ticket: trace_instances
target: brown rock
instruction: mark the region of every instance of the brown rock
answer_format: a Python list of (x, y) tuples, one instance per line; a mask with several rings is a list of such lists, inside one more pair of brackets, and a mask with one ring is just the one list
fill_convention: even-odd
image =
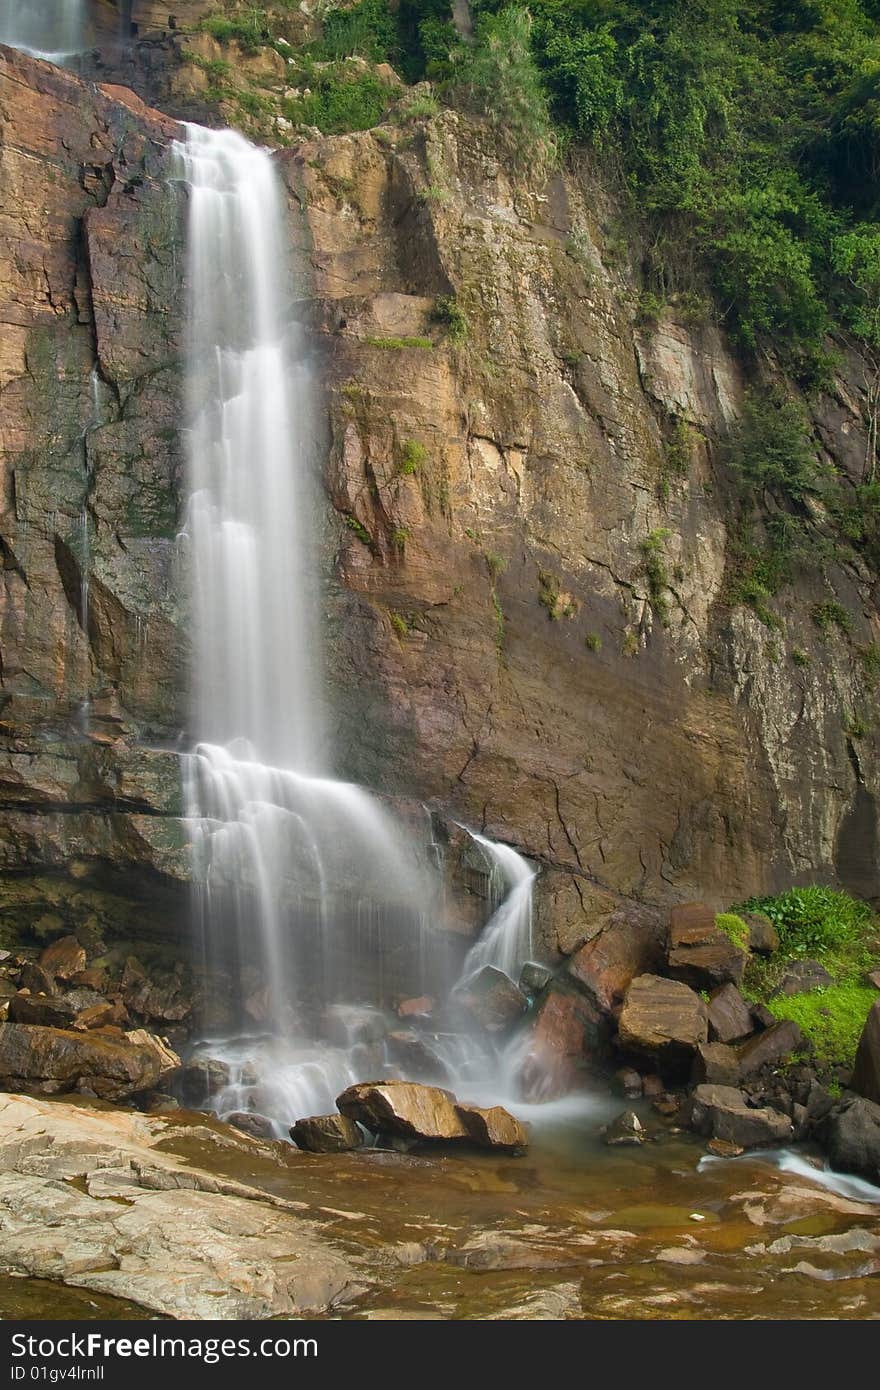
[(707, 1010), (704, 1001), (684, 983), (653, 975), (643, 975), (632, 981), (619, 1020), (619, 1040), (625, 1048), (656, 1058), (661, 1064), (676, 1066), (690, 1060), (699, 1045), (707, 1040), (708, 1032)]
[(290, 1137), (298, 1147), (309, 1152), (318, 1153), (342, 1152), (354, 1150), (364, 1144), (364, 1134), (356, 1122), (348, 1117), (340, 1114), (330, 1114), (299, 1119), (290, 1129)]
[(611, 1079), (611, 1089), (617, 1094), (630, 1098), (637, 1098), (643, 1094), (643, 1084), (641, 1074), (631, 1067), (623, 1067), (616, 1070)]
[(746, 1148), (782, 1142), (792, 1137), (792, 1123), (788, 1117), (770, 1108), (750, 1108), (742, 1092), (728, 1085), (698, 1085), (690, 1100), (690, 1123), (697, 1132)]
[(735, 985), (727, 982), (712, 992), (708, 1002), (709, 1039), (725, 1043), (742, 1040), (754, 1031), (754, 1023), (750, 1008)]
[(571, 978), (586, 991), (599, 1008), (610, 1014), (619, 1007), (633, 978), (661, 969), (663, 962), (662, 926), (656, 914), (632, 908), (615, 912), (600, 932), (583, 946), (569, 962), (567, 969)]
[(726, 1139), (712, 1138), (707, 1145), (707, 1149), (717, 1156), (727, 1158), (735, 1157), (740, 1155), (745, 1151), (742, 1145), (738, 1144)]
[(499, 1106), (484, 1108), (460, 1101), (456, 1106), (456, 1111), (464, 1126), (468, 1139), (480, 1147), (496, 1149), (514, 1153), (523, 1153), (528, 1146), (528, 1135), (524, 1126), (504, 1108)]
[(764, 1066), (781, 1061), (793, 1053), (805, 1049), (807, 1042), (799, 1026), (789, 1019), (775, 1023), (763, 1032), (757, 1034), (738, 1049), (741, 1076), (745, 1077), (754, 1073)]
[(741, 915), (749, 928), (749, 941), (750, 949), (755, 953), (762, 955), (772, 955), (778, 950), (780, 945), (778, 933), (770, 918), (765, 913), (750, 913)]
[(636, 1113), (632, 1110), (623, 1112), (614, 1119), (605, 1129), (603, 1137), (604, 1143), (609, 1146), (638, 1146), (644, 1143), (648, 1137), (641, 1121)]
[(461, 1010), (472, 1020), (492, 1034), (511, 1028), (528, 1007), (528, 999), (511, 978), (494, 966), (486, 965), (456, 988), (453, 997), (456, 1008)]
[(424, 995), (416, 998), (406, 999), (399, 1004), (397, 1011), (399, 1017), (404, 1018), (416, 1016), (430, 1017), (435, 1007), (435, 1001), (431, 997)]
[(54, 942), (41, 953), (38, 964), (45, 972), (53, 977), (68, 980), (73, 976), (85, 969), (87, 959), (85, 950), (74, 936), (65, 936)]
[(78, 1091), (111, 1100), (117, 1100), (144, 1090), (154, 1089), (180, 1067), (180, 1060), (161, 1040), (141, 1029), (124, 1034), (119, 1030), (86, 1033), (6, 1022), (0, 1025), (0, 1087), (13, 1092), (28, 1091), (49, 1094)]
[(63, 1028), (71, 1027), (76, 1013), (75, 1008), (64, 1000), (31, 994), (17, 994), (9, 1000), (8, 1019), (14, 1023)]
[(78, 1031), (86, 1031), (94, 1028), (98, 1028), (118, 1022), (118, 1006), (110, 1001), (106, 1001), (102, 1003), (93, 1005), (77, 1013), (71, 1026)]
[(643, 1093), (646, 1098), (655, 1098), (665, 1093), (665, 1084), (660, 1076), (652, 1073), (643, 1077), (642, 1083)]
[(210, 1058), (201, 1058), (191, 1062), (182, 1068), (177, 1081), (177, 1087), (185, 1104), (198, 1108), (204, 1106), (229, 1084), (231, 1074), (228, 1064), (218, 1059)]
[(736, 1086), (740, 1078), (740, 1064), (736, 1049), (719, 1042), (700, 1044), (695, 1056), (691, 1074), (693, 1084), (707, 1083)]
[(851, 1084), (852, 1090), (875, 1103), (880, 1105), (880, 999), (871, 1006), (858, 1046)]
[(763, 1004), (757, 1003), (750, 1005), (749, 1011), (755, 1027), (759, 1029), (764, 1030), (774, 1026), (777, 1021), (774, 1014)]
[(670, 920), (668, 963), (670, 974), (697, 989), (711, 988), (729, 981), (738, 983), (742, 978), (747, 960), (747, 953), (736, 946), (722, 929), (716, 926), (714, 913), (703, 903), (689, 903), (673, 909)]
[(778, 986), (774, 991), (775, 995), (792, 995), (826, 987), (832, 983), (832, 977), (820, 963), (814, 960), (801, 960), (793, 963), (787, 968)]
[(233, 1111), (224, 1114), (221, 1118), (228, 1124), (257, 1139), (275, 1139), (275, 1127), (271, 1119), (256, 1112), (244, 1111)]
[(607, 1042), (608, 1031), (607, 1024), (597, 1007), (589, 1000), (551, 985), (543, 997), (536, 1012), (520, 1073), (521, 1085), (525, 1099), (532, 1101), (544, 1101), (560, 1097), (573, 1089), (588, 1057), (602, 1052)]
[(54, 995), (57, 991), (57, 987), (54, 976), (34, 962), (27, 962), (22, 967), (18, 978), (20, 988), (29, 990), (34, 995), (42, 994), (48, 996)]
[(880, 990), (880, 969), (875, 969), (868, 972), (866, 976), (867, 981), (876, 988)]

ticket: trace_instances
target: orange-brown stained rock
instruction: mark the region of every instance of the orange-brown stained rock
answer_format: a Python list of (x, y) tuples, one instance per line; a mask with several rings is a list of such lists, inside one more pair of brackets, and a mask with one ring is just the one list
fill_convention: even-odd
[(48, 974), (56, 978), (67, 980), (85, 969), (87, 960), (86, 951), (74, 936), (66, 936), (54, 942), (44, 950), (39, 958), (39, 965)]

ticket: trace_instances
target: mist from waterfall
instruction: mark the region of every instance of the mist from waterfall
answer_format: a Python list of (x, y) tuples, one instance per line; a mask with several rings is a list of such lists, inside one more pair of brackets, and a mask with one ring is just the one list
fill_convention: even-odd
[(0, 43), (17, 48), (36, 56), (59, 62), (82, 50), (86, 42), (86, 0), (0, 0)]

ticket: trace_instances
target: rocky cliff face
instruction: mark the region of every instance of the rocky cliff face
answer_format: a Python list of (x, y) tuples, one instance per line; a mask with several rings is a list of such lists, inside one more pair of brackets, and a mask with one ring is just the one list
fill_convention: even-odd
[[(543, 862), (541, 920), (548, 946), (568, 952), (594, 932), (623, 897), (658, 902), (697, 895), (718, 902), (814, 875), (875, 894), (877, 748), (862, 716), (874, 699), (863, 661), (877, 628), (870, 576), (850, 562), (788, 590), (779, 630), (725, 602), (730, 484), (714, 446), (743, 396), (740, 370), (715, 329), (636, 322), (634, 285), (614, 207), (586, 169), (543, 183), (511, 178), (483, 129), (451, 113), (295, 146), (281, 156), (303, 271), (296, 293), (327, 383), (326, 635), (343, 772), (390, 793), (422, 797)], [(186, 618), (181, 609), (179, 387), (180, 207), (169, 146), (177, 127), (121, 88), (98, 87), (4, 49), (2, 63), (4, 218), (2, 746), (0, 781), (0, 894), (9, 926), (98, 923), (139, 934), (179, 922), (184, 878), (176, 746), (185, 739)], [(858, 365), (811, 409), (828, 453), (855, 472), (864, 452)], [(848, 629), (814, 623), (811, 607), (832, 600), (848, 613)], [(667, 468), (673, 438), (687, 440), (675, 473)]]

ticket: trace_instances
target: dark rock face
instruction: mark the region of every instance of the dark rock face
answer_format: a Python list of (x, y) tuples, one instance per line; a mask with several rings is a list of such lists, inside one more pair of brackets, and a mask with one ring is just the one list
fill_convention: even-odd
[(880, 1105), (862, 1097), (848, 1097), (836, 1106), (820, 1123), (818, 1132), (834, 1168), (859, 1175), (880, 1185)]
[(774, 954), (779, 948), (780, 943), (778, 933), (770, 918), (765, 913), (747, 913), (742, 916), (749, 929), (749, 945), (751, 950), (757, 954), (768, 956)]
[(697, 1132), (745, 1149), (764, 1145), (784, 1142), (792, 1137), (792, 1123), (788, 1117), (769, 1107), (753, 1108), (748, 1106), (745, 1095), (734, 1087), (723, 1085), (701, 1085), (696, 1088), (690, 1101), (690, 1123)]
[(710, 996), (707, 1007), (710, 1039), (723, 1043), (728, 1043), (741, 1040), (751, 1034), (755, 1027), (750, 1008), (735, 985), (728, 983), (714, 990)]
[(354, 1150), (362, 1145), (364, 1141), (363, 1132), (355, 1121), (342, 1114), (331, 1114), (300, 1119), (290, 1129), (290, 1137), (299, 1148), (313, 1153), (344, 1152)]
[(497, 1033), (509, 1029), (528, 1008), (528, 999), (521, 989), (503, 971), (487, 964), (456, 989), (453, 998), (456, 1009), (490, 1033)]
[(795, 1052), (805, 1049), (807, 1042), (799, 1026), (791, 1020), (777, 1022), (742, 1045), (739, 1050), (739, 1060), (742, 1077), (752, 1075), (765, 1065), (770, 1065), (780, 1062)]
[(736, 1086), (740, 1080), (741, 1068), (736, 1049), (719, 1042), (699, 1044), (694, 1060), (691, 1076), (693, 1082), (697, 1084), (707, 1083), (728, 1086)]
[(828, 986), (833, 982), (829, 973), (819, 962), (812, 960), (795, 961), (785, 972), (775, 992), (784, 995), (793, 995)]
[(871, 1101), (880, 1104), (880, 999), (872, 1007), (869, 1013), (858, 1045), (851, 1085), (854, 1091)]
[(716, 926), (714, 913), (702, 903), (690, 903), (672, 909), (670, 920), (668, 962), (670, 974), (698, 989), (712, 988), (726, 982), (740, 983), (748, 954), (736, 946), (722, 929)]

